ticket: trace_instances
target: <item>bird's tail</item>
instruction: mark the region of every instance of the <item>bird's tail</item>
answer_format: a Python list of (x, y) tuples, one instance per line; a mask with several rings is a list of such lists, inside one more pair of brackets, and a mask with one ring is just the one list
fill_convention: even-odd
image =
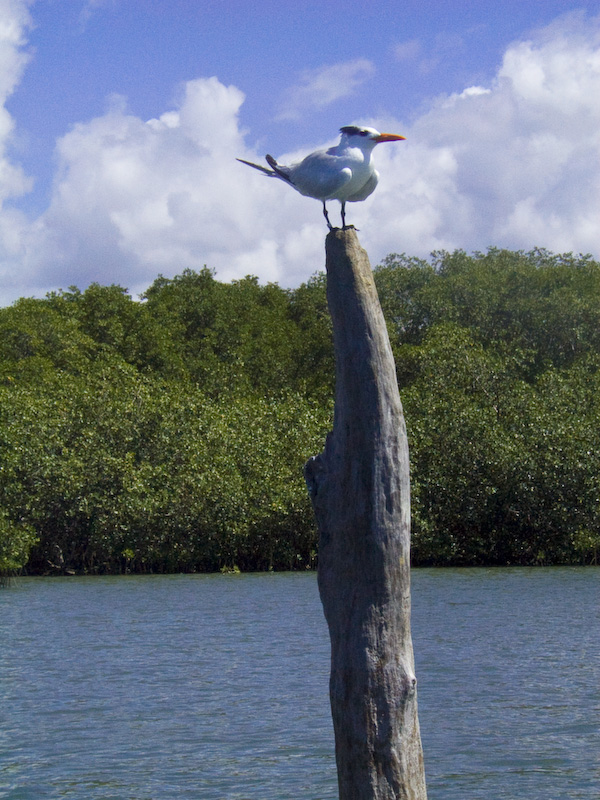
[(269, 169), (263, 166), (241, 159), (237, 158), (238, 161), (254, 168), (262, 172), (270, 177), (277, 177), (282, 179), (289, 183), (292, 183), (290, 176), (289, 176), (287, 168), (279, 165), (271, 155), (267, 154), (265, 158), (272, 169)]
[(276, 177), (277, 173), (274, 170), (268, 169), (265, 167), (239, 158), (235, 158), (240, 162), (247, 165), (252, 167), (262, 172), (270, 177)]

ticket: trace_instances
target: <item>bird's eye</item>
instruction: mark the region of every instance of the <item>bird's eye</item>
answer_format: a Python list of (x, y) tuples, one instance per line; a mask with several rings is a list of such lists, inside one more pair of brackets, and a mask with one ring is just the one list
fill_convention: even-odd
[(360, 135), (364, 137), (368, 136), (368, 132), (363, 130), (362, 129), (359, 133)]

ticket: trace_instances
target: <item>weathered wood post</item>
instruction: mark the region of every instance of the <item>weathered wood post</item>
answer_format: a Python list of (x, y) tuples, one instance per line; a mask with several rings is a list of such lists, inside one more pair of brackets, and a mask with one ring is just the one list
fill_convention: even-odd
[(407, 438), (391, 347), (367, 255), (353, 230), (333, 229), (326, 238), (327, 295), (333, 326), (336, 368), (334, 427), (323, 452), (306, 463), (305, 472), (320, 535), (318, 577), (319, 589), (331, 638), (330, 689), (340, 800), (427, 800), (417, 708), (416, 683), (410, 626), (410, 492)]

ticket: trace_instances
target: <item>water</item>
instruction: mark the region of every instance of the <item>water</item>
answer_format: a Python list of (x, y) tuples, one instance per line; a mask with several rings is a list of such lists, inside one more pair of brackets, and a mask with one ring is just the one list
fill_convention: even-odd
[(414, 642), (419, 680), (420, 716), (431, 800), (562, 800), (570, 798), (597, 800), (600, 796), (600, 571), (596, 569), (553, 569), (417, 571), (414, 577)]
[[(0, 799), (29, 800), (68, 798), (75, 800), (332, 800), (337, 797), (332, 730), (328, 704), (328, 639), (313, 573), (273, 575), (20, 579), (0, 594)], [(419, 704), (430, 800), (598, 800), (600, 790), (600, 570), (588, 569), (492, 570), (416, 570), (413, 575), (413, 633), (419, 682)]]

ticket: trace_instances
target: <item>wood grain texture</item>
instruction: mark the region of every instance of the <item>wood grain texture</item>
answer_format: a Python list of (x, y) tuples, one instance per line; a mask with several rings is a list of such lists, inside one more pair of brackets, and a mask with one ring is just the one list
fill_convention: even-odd
[(333, 229), (326, 239), (327, 297), (333, 324), (336, 370), (334, 426), (322, 453), (307, 462), (305, 475), (319, 530), (319, 590), (331, 638), (330, 696), (335, 736), (340, 800), (426, 800), (423, 758), (418, 721), (416, 683), (410, 625), (410, 489), (407, 439), (393, 356), (369, 261), (353, 229)]

